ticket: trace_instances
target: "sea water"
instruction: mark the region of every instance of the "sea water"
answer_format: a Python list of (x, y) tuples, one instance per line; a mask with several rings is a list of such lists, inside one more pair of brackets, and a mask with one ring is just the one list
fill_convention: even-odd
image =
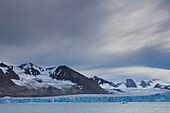
[(170, 103), (168, 102), (133, 102), (125, 104), (117, 103), (50, 103), (42, 104), (38, 103), (34, 104), (0, 104), (0, 113), (170, 113)]

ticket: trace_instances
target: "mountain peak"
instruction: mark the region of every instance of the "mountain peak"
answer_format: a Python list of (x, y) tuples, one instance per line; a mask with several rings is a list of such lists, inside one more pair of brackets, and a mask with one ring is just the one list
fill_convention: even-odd
[(126, 83), (125, 84), (127, 88), (132, 87), (136, 88), (137, 86), (133, 80), (134, 79), (126, 79)]
[(0, 67), (5, 67), (9, 68), (10, 67), (6, 64), (2, 62), (0, 63)]
[(103, 91), (102, 87), (101, 89), (98, 84), (91, 79), (85, 76), (74, 70), (70, 68), (65, 65), (61, 65), (63, 66), (59, 66), (54, 72), (55, 73), (51, 73), (50, 76), (51, 77), (54, 79), (61, 80), (65, 80), (65, 81), (69, 80), (70, 81), (77, 84), (77, 85), (81, 86), (83, 91), (89, 93), (96, 93), (94, 92), (103, 93), (101, 92), (106, 93), (104, 89)]
[(75, 79), (77, 75), (81, 75), (81, 74), (70, 68), (65, 65), (62, 65), (58, 67), (53, 74), (49, 75), (54, 79), (54, 78), (59, 79), (65, 79), (63, 80), (71, 79), (69, 78)]
[(159, 81), (161, 79), (155, 78), (153, 79), (151, 80), (153, 81)]
[(72, 69), (65, 65), (61, 65), (57, 67), (60, 69), (67, 69), (72, 70)]
[(108, 83), (109, 83), (109, 82), (103, 79), (96, 76), (95, 75), (92, 79), (97, 83), (99, 84)]
[(20, 67), (29, 67), (32, 66), (30, 67), (34, 66), (39, 67), (31, 62), (28, 63), (25, 63), (20, 65)]
[(92, 77), (94, 78), (90, 78), (93, 80), (98, 84), (100, 85), (109, 84), (109, 85), (114, 87), (118, 87), (118, 85), (113, 83), (114, 82), (110, 82), (108, 81), (103, 79), (96, 76)]
[(34, 75), (35, 76), (40, 74), (40, 71), (42, 71), (42, 68), (37, 66), (37, 65), (34, 64), (30, 62), (31, 63), (25, 63), (18, 66), (20, 69), (25, 71), (25, 74)]
[[(146, 90), (145, 88), (147, 87), (147, 91), (154, 90), (153, 88), (158, 88), (162, 90), (170, 91), (170, 84), (158, 79), (153, 79), (149, 81), (135, 81), (132, 79), (126, 79), (126, 81), (119, 83), (114, 84), (112, 81), (105, 80), (102, 78), (95, 76), (93, 78), (89, 78), (78, 72), (65, 65), (61, 65), (58, 67), (56, 67), (42, 68), (36, 65), (31, 62), (23, 64), (19, 65), (21, 66), (16, 66), (8, 65), (4, 63), (0, 63), (0, 93), (1, 91), (0, 97), (2, 94), (6, 96), (6, 93), (13, 91), (15, 93), (10, 93), (10, 95), (15, 96), (27, 96), (25, 95), (30, 96), (33, 94), (35, 96), (41, 96), (45, 95), (47, 96), (52, 95), (75, 94), (86, 94), (99, 93), (97, 94), (106, 93), (118, 93), (125, 92), (129, 90), (131, 93), (132, 87), (134, 92), (137, 88), (136, 92), (140, 89), (144, 91)], [(14, 87), (12, 89), (8, 89), (10, 85)], [(25, 93), (26, 90), (29, 93)]]
[(144, 87), (143, 88), (147, 87), (147, 85), (145, 81), (143, 79), (140, 83), (140, 86)]

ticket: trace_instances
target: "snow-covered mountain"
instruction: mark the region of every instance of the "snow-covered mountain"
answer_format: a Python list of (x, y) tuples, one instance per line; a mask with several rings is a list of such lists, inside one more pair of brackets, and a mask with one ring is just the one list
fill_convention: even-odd
[(45, 68), (40, 67), (32, 63), (28, 63), (17, 66), (13, 66), (4, 64), (5, 63), (0, 63), (0, 96), (54, 96), (58, 95), (75, 94), (97, 94), (95, 93), (103, 94), (108, 93), (108, 92), (100, 87), (97, 83), (81, 74), (64, 65), (64, 66), (55, 67)]
[(92, 77), (94, 78), (90, 78), (93, 79), (97, 84), (98, 82), (99, 86), (106, 90), (115, 94), (124, 95), (147, 95), (159, 93), (170, 92), (170, 83), (165, 81), (163, 81), (159, 79), (154, 79), (146, 81), (147, 80), (139, 80), (127, 79), (124, 81), (118, 83), (114, 83), (110, 81), (105, 80), (96, 76)]
[(119, 83), (114, 83), (95, 76), (93, 78), (89, 78), (83, 75), (64, 65), (62, 65), (64, 66), (43, 68), (36, 65), (32, 63), (27, 63), (16, 66), (9, 65), (2, 63), (0, 63), (0, 97), (5, 96), (55, 96), (59, 95), (80, 94), (105, 94), (126, 95), (144, 95), (168, 92), (170, 91), (170, 83), (158, 79), (154, 79), (147, 81), (143, 80), (139, 80), (127, 79), (126, 80)]

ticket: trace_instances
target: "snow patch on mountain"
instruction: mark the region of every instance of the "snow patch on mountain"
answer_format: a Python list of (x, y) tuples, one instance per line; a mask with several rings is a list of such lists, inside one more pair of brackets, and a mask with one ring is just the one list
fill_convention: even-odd
[(1, 70), (4, 72), (2, 73), (6, 73), (8, 68), (6, 67), (1, 67)]
[(25, 74), (25, 70), (24, 69), (32, 68), (29, 66), (31, 65), (26, 65), (21, 69), (18, 67), (14, 67), (13, 70), (19, 75), (20, 79), (21, 80), (17, 80), (13, 79), (11, 80), (16, 84), (20, 86), (24, 86), (30, 89), (47, 88), (53, 87), (55, 88), (62, 89), (66, 89), (70, 88), (75, 85), (77, 84), (70, 82), (72, 81), (66, 80), (60, 80), (52, 79), (49, 75), (51, 72), (52, 74), (55, 69), (48, 70), (41, 68), (42, 69), (35, 67), (37, 66), (33, 66), (33, 68), (38, 70), (39, 72), (40, 70), (40, 74), (38, 76), (28, 75), (30, 74)]
[(100, 84), (100, 87), (104, 89), (113, 89), (114, 87), (106, 83), (102, 83), (104, 84)]
[(72, 82), (67, 80), (68, 81), (61, 80), (51, 79), (50, 77), (46, 77), (42, 75), (40, 76), (42, 77), (32, 77), (28, 75), (27, 77), (23, 76), (25, 77), (20, 78), (20, 80), (16, 80), (12, 79), (12, 81), (16, 84), (20, 86), (24, 86), (30, 89), (35, 89), (44, 88), (48, 88), (52, 87), (51, 88), (53, 87), (59, 89), (63, 89), (61, 90), (66, 89), (68, 89), (77, 84), (73, 83)]
[(74, 85), (75, 85), (77, 84), (73, 83), (70, 81), (52, 79), (52, 78), (46, 75), (40, 75), (36, 77), (34, 76), (22, 74), (18, 75), (20, 76), (20, 80), (18, 80), (12, 79), (12, 81), (16, 84), (20, 86), (24, 86), (30, 89), (35, 89), (44, 88), (48, 88), (52, 87), (60, 89), (66, 89), (70, 88)]

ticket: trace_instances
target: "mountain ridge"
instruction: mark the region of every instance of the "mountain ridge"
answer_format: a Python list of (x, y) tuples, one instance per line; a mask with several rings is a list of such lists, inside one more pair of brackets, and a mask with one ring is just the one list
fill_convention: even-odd
[(116, 83), (111, 81), (106, 80), (102, 78), (95, 76), (93, 78), (89, 78), (65, 65), (63, 65), (56, 67), (50, 67), (44, 68), (36, 65), (30, 62), (31, 63), (25, 63), (17, 66), (9, 65), (8, 65), (4, 63), (0, 63), (0, 97), (7, 96), (13, 96), (17, 97), (20, 96), (24, 97), (45, 96), (56, 96), (60, 95), (81, 94), (113, 94), (117, 93), (121, 95), (129, 94), (130, 95), (136, 92), (147, 93), (149, 93), (154, 92), (152, 93), (169, 92), (170, 90), (170, 83), (164, 82), (158, 79), (154, 79), (147, 81), (143, 80), (139, 81), (135, 81), (135, 80), (129, 78), (124, 81)]
[[(28, 63), (22, 64), (18, 66), (13, 66), (2, 63), (0, 65), (0, 76), (1, 81), (5, 81), (0, 84), (1, 89), (0, 90), (0, 96), (51, 96), (63, 95), (72, 94), (97, 94), (95, 93), (102, 94), (107, 94), (110, 93), (103, 89), (95, 82), (89, 78), (66, 66), (65, 65), (57, 67), (42, 68), (32, 63)], [(21, 91), (16, 91), (14, 90), (15, 88), (20, 90)], [(10, 87), (12, 83), (12, 89), (11, 91)], [(25, 92), (27, 91), (27, 94), (22, 93)]]

